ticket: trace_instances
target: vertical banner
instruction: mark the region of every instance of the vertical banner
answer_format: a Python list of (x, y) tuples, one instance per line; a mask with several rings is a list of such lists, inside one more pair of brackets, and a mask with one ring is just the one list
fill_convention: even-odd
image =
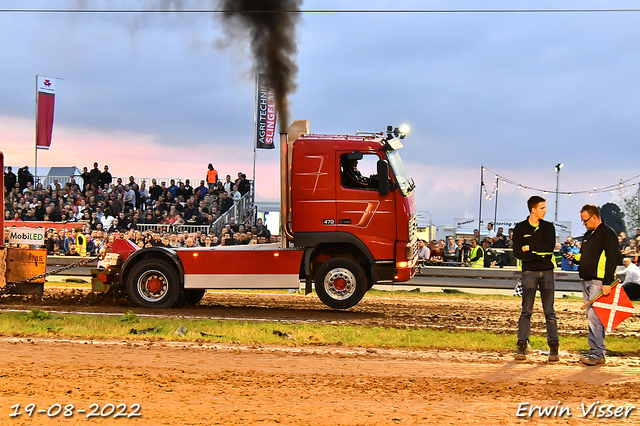
[(267, 75), (258, 73), (256, 79), (256, 108), (255, 131), (256, 147), (262, 149), (271, 149), (275, 148), (276, 124), (276, 111), (275, 94), (274, 90), (270, 87)]
[(54, 112), (55, 86), (55, 79), (43, 76), (37, 75), (36, 113), (37, 117), (36, 124), (36, 149), (49, 149), (51, 143), (53, 126)]

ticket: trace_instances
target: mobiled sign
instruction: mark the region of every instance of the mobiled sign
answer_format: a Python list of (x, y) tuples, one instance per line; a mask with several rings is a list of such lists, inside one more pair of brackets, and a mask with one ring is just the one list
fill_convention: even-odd
[(9, 244), (24, 244), (40, 246), (44, 245), (45, 231), (43, 228), (31, 228), (25, 227), (21, 228), (17, 228), (9, 228)]

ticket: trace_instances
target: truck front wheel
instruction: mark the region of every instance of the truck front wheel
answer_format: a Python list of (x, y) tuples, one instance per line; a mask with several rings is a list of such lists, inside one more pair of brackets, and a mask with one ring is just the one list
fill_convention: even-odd
[(347, 309), (357, 304), (363, 297), (368, 287), (367, 276), (360, 264), (348, 258), (337, 257), (329, 260), (322, 264), (317, 272), (315, 280), (315, 286), (316, 292), (321, 301), (331, 308), (338, 309)]
[(181, 286), (177, 271), (161, 259), (153, 258), (141, 260), (132, 270), (128, 275), (126, 286), (129, 299), (136, 305), (144, 307), (169, 308), (175, 305), (179, 298), (181, 291)]

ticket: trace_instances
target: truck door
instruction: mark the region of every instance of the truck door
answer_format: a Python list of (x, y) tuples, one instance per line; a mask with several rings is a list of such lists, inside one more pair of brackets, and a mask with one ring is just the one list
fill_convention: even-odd
[(319, 232), (336, 232), (336, 219), (335, 183), (336, 177), (333, 171), (335, 168), (334, 157), (318, 149), (308, 149), (309, 147), (314, 148), (312, 143), (304, 143), (295, 142), (295, 160), (292, 165), (291, 180), (291, 202), (293, 230), (295, 234)]
[(358, 238), (369, 248), (375, 259), (394, 259), (394, 248), (396, 240), (395, 192), (391, 191), (385, 196), (379, 195), (378, 188), (377, 163), (380, 158), (377, 153), (338, 152), (337, 175), (341, 178), (336, 180), (337, 220), (337, 231), (350, 233)]

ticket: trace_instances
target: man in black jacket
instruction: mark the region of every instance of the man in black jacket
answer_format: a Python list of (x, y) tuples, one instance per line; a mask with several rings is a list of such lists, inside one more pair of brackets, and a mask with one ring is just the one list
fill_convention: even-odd
[(554, 362), (559, 360), (558, 350), (559, 344), (556, 315), (554, 308), (554, 297), (555, 283), (554, 270), (555, 266), (553, 252), (555, 245), (555, 228), (553, 223), (543, 220), (546, 213), (546, 200), (539, 196), (531, 196), (527, 203), (530, 214), (528, 218), (515, 226), (513, 237), (513, 250), (514, 256), (522, 261), (521, 281), (523, 290), (522, 309), (518, 324), (518, 333), (517, 352), (515, 358), (521, 360), (526, 359), (526, 353), (530, 331), (530, 323), (536, 291), (539, 289), (546, 321), (547, 339), (550, 348), (550, 352), (548, 360)]
[(98, 163), (94, 162), (93, 168), (89, 173), (89, 180), (91, 184), (97, 188), (103, 189), (101, 188), (100, 181), (101, 173), (99, 169), (98, 168)]
[(4, 184), (8, 194), (15, 188), (17, 181), (17, 177), (15, 176), (17, 175), (12, 172), (12, 168), (11, 166), (7, 166), (7, 172), (4, 173)]
[[(580, 213), (581, 219), (587, 230), (583, 238), (581, 251), (573, 257), (579, 265), (579, 275), (583, 280), (583, 299), (586, 303), (601, 292), (606, 296), (611, 293), (611, 285), (615, 278), (615, 273), (620, 252), (617, 235), (611, 228), (602, 222), (598, 207), (588, 204), (583, 206)], [(605, 328), (593, 308), (589, 306), (586, 311), (588, 327), (588, 339), (590, 350), (588, 357), (581, 357), (581, 362), (587, 365), (605, 364), (606, 347), (604, 342), (605, 334)]]

